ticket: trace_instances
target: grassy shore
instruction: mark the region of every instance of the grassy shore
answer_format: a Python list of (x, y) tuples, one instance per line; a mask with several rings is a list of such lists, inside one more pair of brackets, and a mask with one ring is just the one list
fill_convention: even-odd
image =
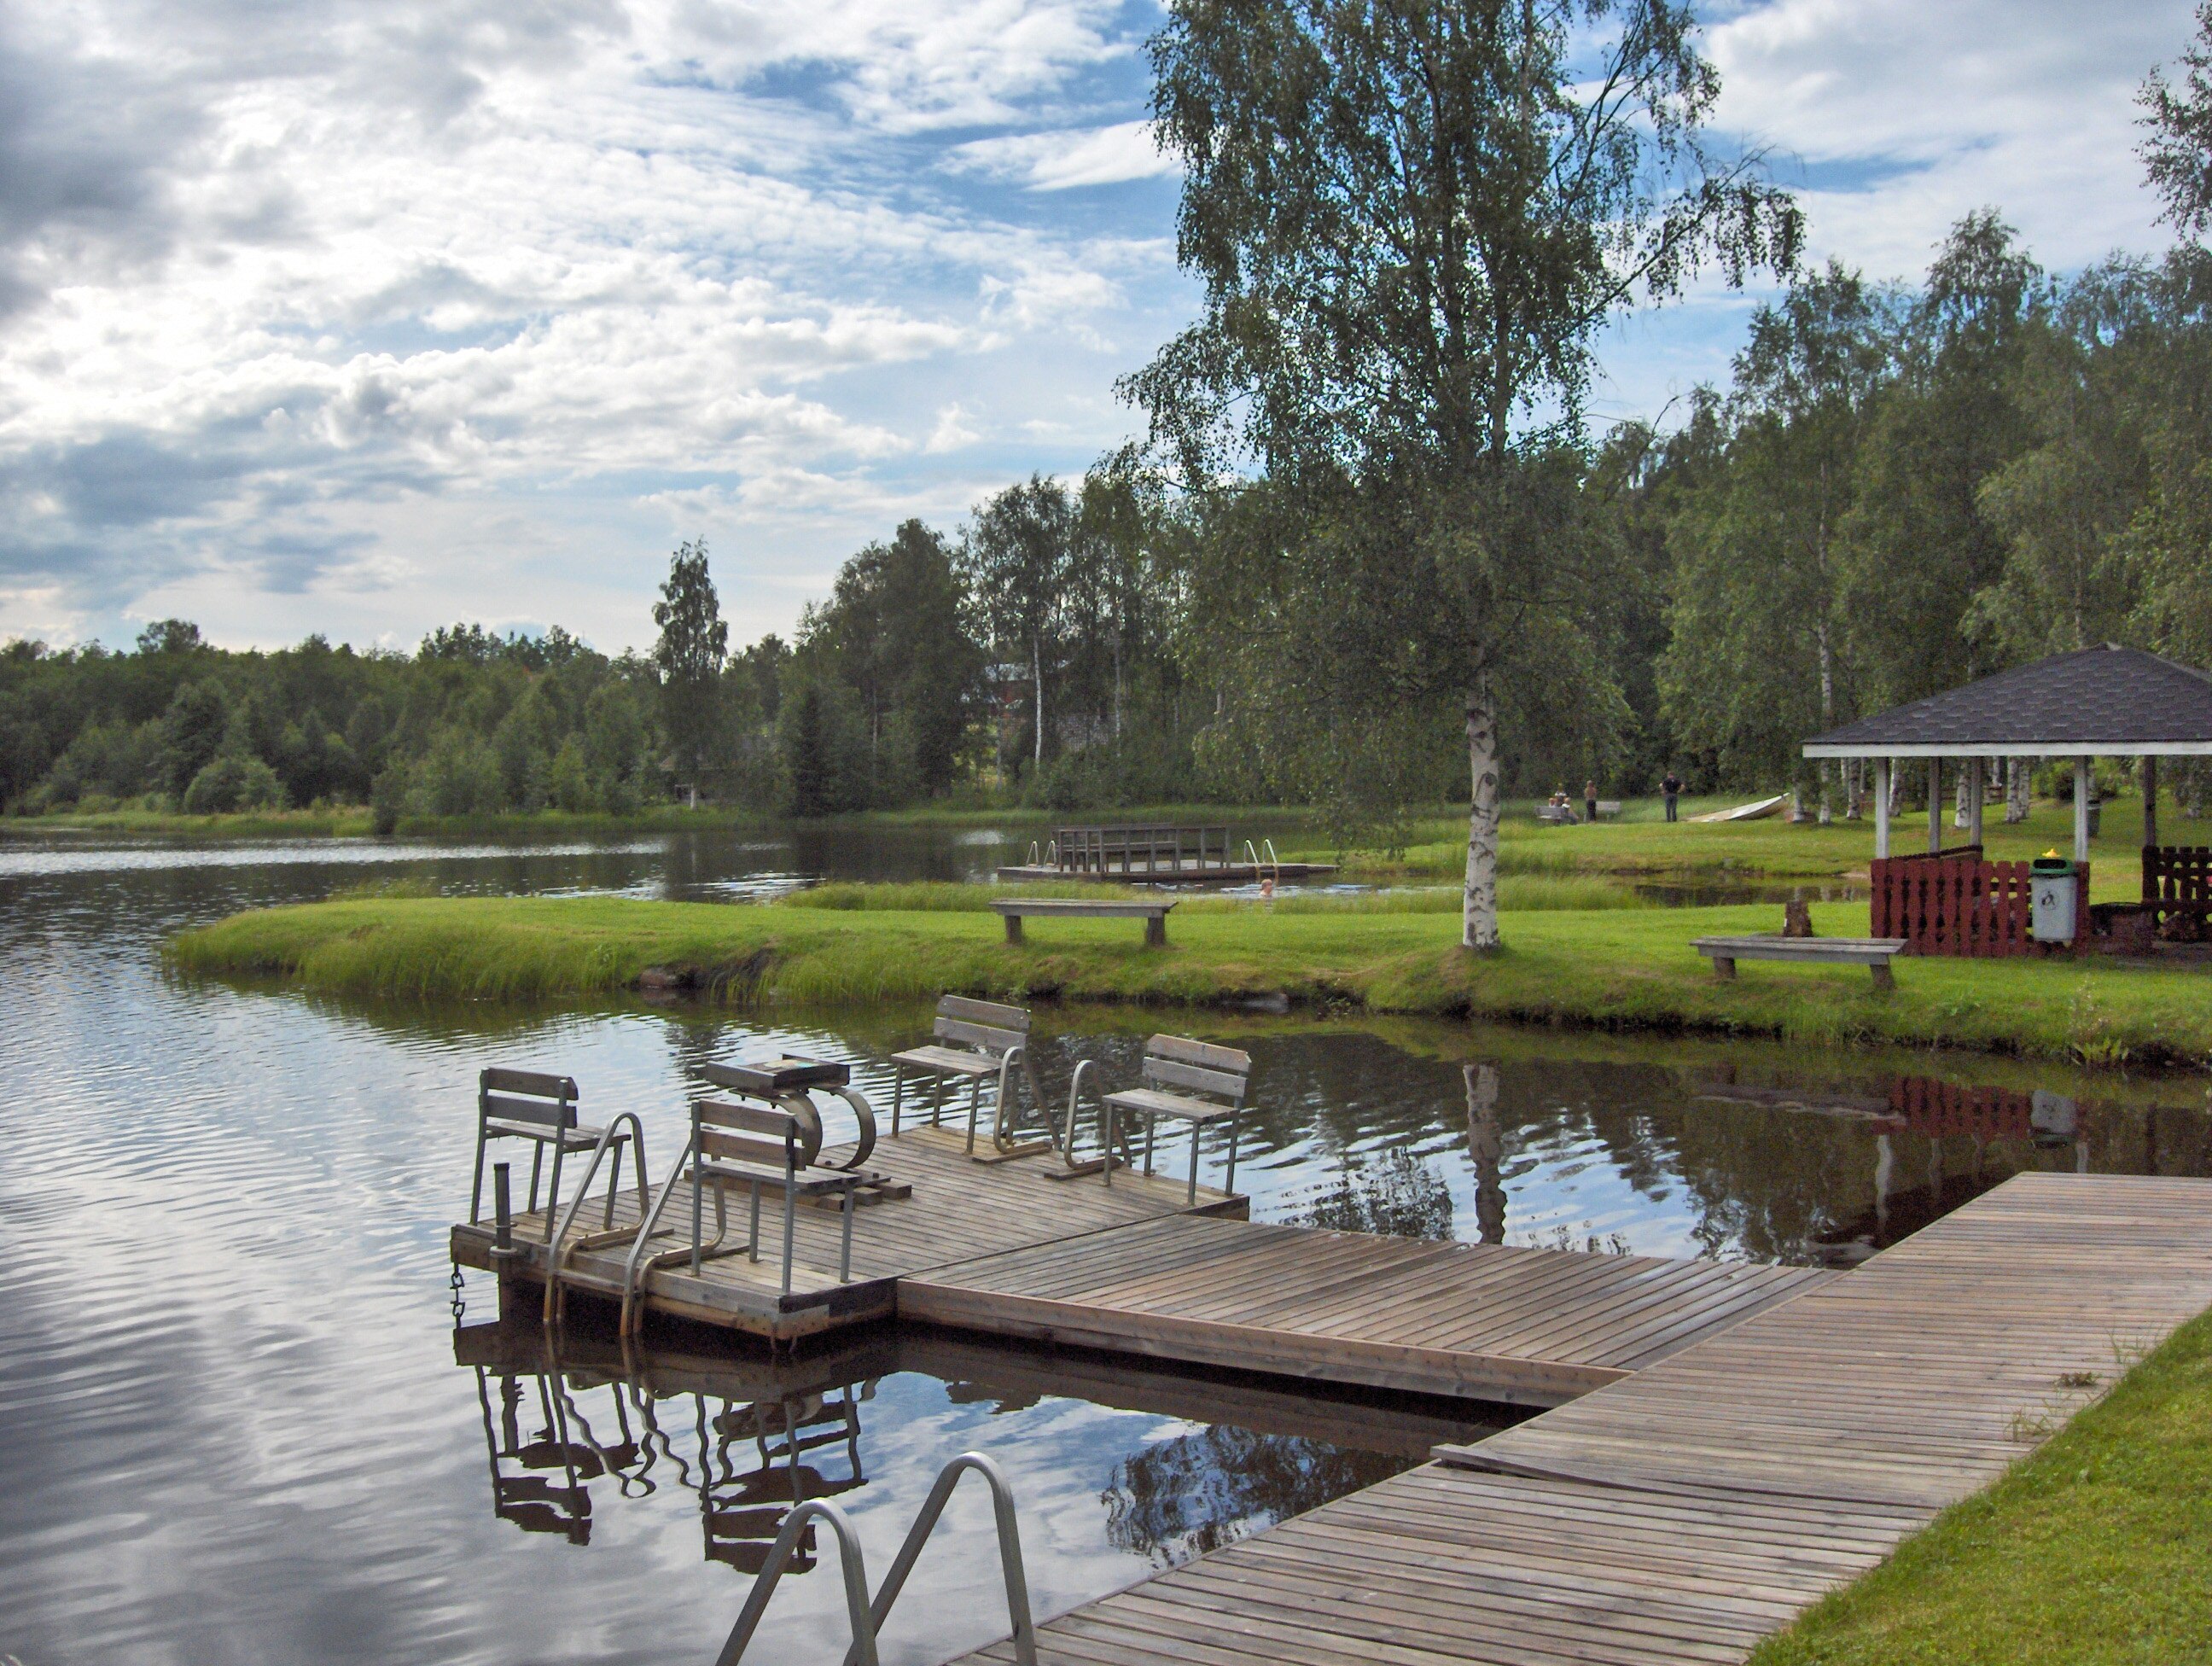
[[(190, 973), (276, 976), (315, 992), (423, 999), (607, 995), (637, 986), (649, 969), (672, 969), (703, 994), (728, 1002), (844, 1003), (922, 999), (949, 990), (1006, 997), (1228, 1006), (1281, 997), (1294, 1004), (1658, 1031), (1760, 1036), (1821, 1045), (1863, 1041), (1984, 1050), (2090, 1063), (2212, 1063), (2212, 1008), (2200, 973), (2100, 963), (1913, 959), (1899, 964), (1895, 991), (1878, 993), (1863, 970), (1757, 964), (1723, 984), (1689, 945), (1696, 935), (1773, 929), (1771, 905), (1709, 909), (1528, 909), (1506, 915), (1504, 952), (1472, 958), (1457, 947), (1457, 918), (1411, 898), (1405, 907), (1258, 904), (1195, 898), (1176, 911), (1166, 950), (1145, 951), (1130, 921), (1036, 921), (1025, 946), (1007, 946), (977, 887), (939, 887), (946, 906), (859, 907), (661, 903), (621, 898), (439, 898), (369, 897), (246, 913), (181, 936), (170, 945), (173, 964)], [(1815, 927), (1826, 935), (1864, 933), (1864, 904), (1814, 904)]]
[[(1808, 879), (1865, 873), (1875, 848), (1872, 820), (1790, 824), (1778, 818), (1734, 824), (1664, 823), (1656, 800), (1627, 804), (1623, 818), (1591, 825), (1559, 826), (1538, 823), (1527, 806), (1512, 806), (1500, 826), (1500, 871), (1507, 874), (1597, 873), (1651, 879), (1670, 876)], [(1465, 821), (1429, 818), (1413, 827), (1413, 840), (1398, 857), (1356, 853), (1346, 864), (1349, 877), (1408, 880), (1458, 879), (1467, 860)], [(2142, 807), (2133, 800), (2106, 804), (2092, 850), (2092, 893), (2100, 901), (2129, 899), (2139, 890)], [(1984, 848), (1993, 860), (2026, 860), (2051, 848), (2071, 853), (2072, 807), (2064, 802), (2039, 801), (2025, 822), (2007, 826), (1996, 806), (1984, 812)], [(2160, 808), (2161, 837), (2169, 842), (2212, 842), (2212, 824), (2186, 821), (2170, 800)], [(1899, 855), (1926, 848), (1925, 814), (1893, 823), (1892, 849)], [(1947, 845), (1965, 842), (1946, 807), (1942, 831)], [(1684, 815), (1723, 801), (1685, 802)], [(1301, 852), (1327, 860), (1328, 852)]]
[(1754, 1652), (1749, 1666), (2176, 1666), (2212, 1659), (2212, 1314), (2185, 1327), (1993, 1487), (1947, 1511), (1873, 1572), (1826, 1600)]

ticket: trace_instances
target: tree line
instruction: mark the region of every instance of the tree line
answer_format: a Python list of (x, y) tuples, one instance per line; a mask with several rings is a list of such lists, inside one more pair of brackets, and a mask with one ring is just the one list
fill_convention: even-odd
[[(951, 532), (909, 520), (849, 559), (792, 635), (731, 646), (702, 545), (676, 552), (651, 654), (610, 660), (563, 633), (496, 639), (471, 626), (434, 633), (411, 658), (326, 647), (226, 656), (168, 621), (125, 654), (14, 645), (0, 655), (0, 797), (19, 810), (154, 793), (184, 808), (368, 796), (386, 813), (629, 806), (678, 793), (805, 815), (907, 804), (982, 781), (1056, 809), (1203, 798), (1321, 804), (1349, 836), (1454, 796), (1470, 805), (1466, 941), (1495, 942), (1495, 833), (1503, 796), (1595, 775), (1611, 793), (1644, 791), (1671, 768), (1698, 788), (1799, 787), (1849, 814), (1856, 782), (1809, 775), (1796, 751), (1806, 734), (2048, 652), (2113, 639), (2212, 664), (2212, 9), (2172, 82), (2154, 70), (2143, 86), (2143, 161), (2179, 241), (2167, 255), (2048, 274), (1994, 209), (1960, 220), (1914, 285), (1802, 260), (1799, 211), (1753, 155), (1719, 148), (1705, 131), (1719, 88), (1686, 0), (1553, 0), (1510, 9), (1425, 0), (1369, 11), (1311, 0), (1175, 4), (1151, 46), (1155, 131), (1183, 166), (1177, 256), (1203, 292), (1196, 319), (1121, 389), (1146, 419), (1143, 439), (1071, 482), (1032, 477), (990, 497)], [(1703, 271), (1739, 285), (1774, 275), (1724, 386), (1699, 389), (1662, 416), (1591, 434), (1583, 410), (1603, 325), (1678, 294)]]

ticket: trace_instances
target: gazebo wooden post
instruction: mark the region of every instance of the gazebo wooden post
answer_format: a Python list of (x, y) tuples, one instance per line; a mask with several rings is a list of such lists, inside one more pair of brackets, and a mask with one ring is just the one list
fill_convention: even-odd
[(1928, 854), (1936, 855), (1941, 854), (1942, 836), (1942, 806), (1941, 758), (1931, 757), (1929, 761), (1928, 800)]
[(1985, 764), (1981, 757), (1976, 757), (1968, 761), (1968, 843), (1978, 848), (1982, 846)]
[(2086, 757), (2078, 757), (2075, 763), (2074, 821), (2074, 860), (2078, 864), (2087, 862), (2089, 856), (2089, 794), (2091, 788), (2091, 759)]
[(2147, 904), (2158, 901), (2157, 862), (2156, 852), (2159, 845), (2157, 816), (2158, 775), (2156, 755), (2143, 755), (2140, 759), (2143, 802), (2142, 901)]
[(1875, 854), (1877, 859), (1887, 859), (1890, 854), (1891, 788), (1892, 763), (1887, 757), (1876, 759), (1875, 842)]

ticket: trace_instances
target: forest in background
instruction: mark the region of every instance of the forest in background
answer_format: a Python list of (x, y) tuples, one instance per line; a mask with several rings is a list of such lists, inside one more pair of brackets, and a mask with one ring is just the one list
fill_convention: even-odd
[(1510, 506), (1470, 498), (1460, 538), (1485, 551), (1487, 592), (1441, 594), (1437, 526), (1394, 518), (1389, 488), (1316, 479), (1311, 461), (1226, 478), (1173, 468), (1162, 453), (1160, 366), (1176, 368), (1177, 343), (1122, 391), (1155, 411), (1153, 447), (1115, 453), (1073, 483), (1032, 477), (990, 497), (953, 532), (908, 520), (848, 559), (793, 632), (732, 648), (702, 543), (680, 547), (662, 588), (653, 651), (611, 658), (564, 629), (500, 635), (465, 623), (433, 631), (411, 654), (307, 641), (276, 653), (221, 650), (180, 619), (149, 624), (130, 649), (0, 646), (0, 805), (13, 814), (137, 807), (195, 813), (368, 803), (376, 821), (560, 811), (621, 815), (678, 798), (798, 817), (901, 806), (967, 791), (1061, 811), (1196, 800), (1317, 805), (1348, 838), (1389, 829), (1412, 807), (1466, 798), (1468, 733), (1462, 635), (1477, 633), (1510, 794), (1595, 779), (1609, 796), (1646, 793), (1671, 768), (1695, 790), (1800, 791), (1823, 813), (1856, 813), (1859, 781), (1796, 757), (1804, 736), (2050, 653), (2118, 641), (2208, 667), (2212, 659), (2212, 106), (2211, 9), (2180, 88), (2147, 82), (2145, 161), (2180, 240), (2160, 260), (2118, 256), (2069, 276), (2046, 273), (1995, 209), (1959, 222), (1917, 284), (1876, 282), (1838, 262), (1802, 267), (1753, 315), (1725, 386), (1701, 387), (1661, 416), (1589, 437), (1572, 422), (1516, 440)]

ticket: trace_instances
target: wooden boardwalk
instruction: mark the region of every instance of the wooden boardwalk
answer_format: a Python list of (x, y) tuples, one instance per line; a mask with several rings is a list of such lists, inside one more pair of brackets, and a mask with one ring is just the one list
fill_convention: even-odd
[(976, 1331), (1299, 1377), (1547, 1407), (1601, 1388), (1836, 1274), (1820, 1270), (1397, 1238), (1184, 1215), (1158, 1218), (1107, 1232), (949, 1265), (900, 1280), (899, 1315)]
[[(799, 1211), (792, 1294), (781, 1296), (781, 1200), (763, 1201), (761, 1259), (735, 1256), (707, 1262), (696, 1279), (686, 1264), (654, 1270), (644, 1282), (647, 1309), (781, 1341), (889, 1316), (895, 1310), (898, 1278), (947, 1263), (1045, 1242), (1063, 1241), (1187, 1209), (1184, 1179), (1119, 1173), (1109, 1189), (1093, 1177), (1054, 1179), (1047, 1157), (993, 1164), (974, 1162), (964, 1154), (965, 1134), (950, 1126), (915, 1126), (878, 1141), (868, 1169), (912, 1185), (912, 1196), (866, 1206), (855, 1211), (850, 1280), (838, 1280), (841, 1219), (836, 1209), (803, 1206)], [(618, 1298), (628, 1246), (570, 1255), (562, 1284), (585, 1295)], [(489, 1219), (451, 1229), (451, 1258), (465, 1267), (490, 1268), (493, 1231)], [(524, 1280), (542, 1280), (544, 1216), (540, 1213), (517, 1213), (515, 1231)], [(689, 1243), (689, 1195), (673, 1201), (662, 1225), (673, 1231), (659, 1248)], [(1201, 1186), (1197, 1209), (1242, 1214), (1246, 1201)], [(742, 1192), (730, 1199), (732, 1241), (743, 1243), (747, 1206)], [(624, 1191), (613, 1217), (618, 1228), (637, 1219), (635, 1193)], [(595, 1190), (593, 1203), (578, 1216), (577, 1231), (598, 1231), (604, 1219)]]
[[(1054, 1620), (1040, 1629), (1039, 1659), (1051, 1666), (1257, 1666), (1257, 1663), (1626, 1666), (1735, 1662), (1828, 1590), (1869, 1569), (1941, 1509), (1984, 1486), (2170, 1330), (2212, 1304), (2212, 1182), (2033, 1173), (2017, 1177), (1847, 1274), (1821, 1281), (1618, 1383), (1475, 1444), (1439, 1448), (1442, 1458)], [(1011, 1662), (1005, 1643), (962, 1658)]]

